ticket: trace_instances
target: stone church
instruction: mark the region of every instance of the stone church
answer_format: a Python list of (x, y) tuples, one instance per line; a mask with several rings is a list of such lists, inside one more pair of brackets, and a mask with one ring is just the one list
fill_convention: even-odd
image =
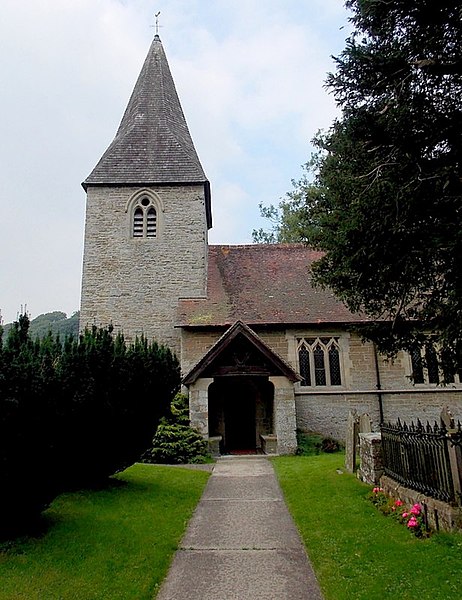
[(423, 366), (420, 349), (411, 356), (401, 352), (393, 362), (384, 361), (372, 343), (362, 343), (359, 331), (365, 319), (348, 311), (329, 291), (313, 288), (310, 279), (310, 265), (321, 255), (304, 245), (208, 245), (208, 231), (212, 226), (211, 189), (191, 138), (159, 35), (155, 36), (115, 137), (83, 185), (87, 198), (80, 326), (112, 324), (129, 339), (141, 334), (168, 345), (180, 358), (184, 386), (189, 390), (191, 423), (209, 440), (212, 448), (221, 452), (242, 452), (293, 453), (296, 447), (296, 430), (314, 431), (343, 440), (349, 411), (369, 414), (376, 427), (383, 420), (436, 419), (444, 405), (451, 408), (455, 416), (462, 416), (462, 382), (457, 376), (451, 386), (439, 386), (440, 375), (437, 360), (427, 354), (427, 368)]

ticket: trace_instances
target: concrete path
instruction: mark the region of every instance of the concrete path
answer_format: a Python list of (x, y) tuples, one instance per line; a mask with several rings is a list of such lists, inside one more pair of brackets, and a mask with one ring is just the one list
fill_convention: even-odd
[(297, 531), (285, 504), (271, 464), (265, 457), (223, 457), (218, 460), (199, 504), (190, 522), (180, 547), (175, 556), (168, 575), (156, 600), (322, 600), (321, 592)]

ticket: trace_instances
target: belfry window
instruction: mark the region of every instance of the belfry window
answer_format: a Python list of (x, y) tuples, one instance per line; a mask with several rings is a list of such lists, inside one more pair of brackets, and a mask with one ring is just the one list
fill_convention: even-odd
[(132, 237), (137, 238), (157, 238), (157, 212), (150, 198), (146, 196), (141, 197), (133, 207), (132, 218)]
[(143, 210), (139, 207), (137, 207), (134, 212), (133, 221), (133, 237), (143, 237), (143, 220), (144, 222)]
[(299, 371), (302, 378), (301, 386), (310, 387), (338, 386), (342, 385), (339, 338), (332, 338), (317, 337), (315, 338), (298, 338), (297, 343), (299, 367)]
[(156, 237), (157, 231), (157, 217), (156, 210), (152, 206), (147, 210), (146, 217), (146, 237)]

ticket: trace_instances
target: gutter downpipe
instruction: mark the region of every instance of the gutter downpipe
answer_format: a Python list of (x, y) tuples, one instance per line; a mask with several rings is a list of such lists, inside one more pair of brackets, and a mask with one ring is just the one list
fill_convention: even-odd
[(375, 342), (372, 342), (373, 348), (375, 366), (376, 374), (376, 382), (377, 394), (379, 406), (380, 424), (383, 424), (384, 420), (383, 407), (383, 399), (381, 391), (381, 385), (380, 374), (377, 349)]

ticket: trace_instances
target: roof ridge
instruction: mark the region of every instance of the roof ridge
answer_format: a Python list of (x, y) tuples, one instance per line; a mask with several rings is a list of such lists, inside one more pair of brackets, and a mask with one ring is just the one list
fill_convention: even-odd
[(258, 243), (236, 244), (209, 244), (209, 248), (215, 249), (216, 248), (227, 248), (234, 249), (239, 248), (246, 249), (250, 248), (261, 249), (277, 249), (300, 248), (317, 252), (321, 252), (309, 246), (302, 242), (291, 242), (289, 243)]

